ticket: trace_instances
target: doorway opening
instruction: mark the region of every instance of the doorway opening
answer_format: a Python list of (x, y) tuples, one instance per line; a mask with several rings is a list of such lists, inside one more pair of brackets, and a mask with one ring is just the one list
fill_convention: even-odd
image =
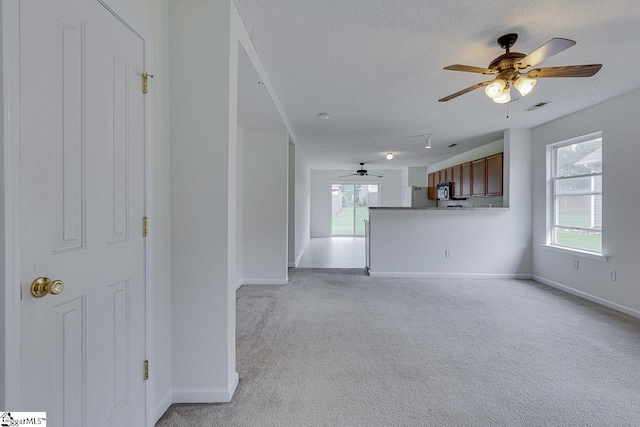
[(331, 189), (332, 205), (332, 236), (364, 236), (365, 232), (365, 226), (364, 221), (369, 219), (368, 207), (373, 207), (378, 206), (379, 200), (379, 184), (333, 184)]

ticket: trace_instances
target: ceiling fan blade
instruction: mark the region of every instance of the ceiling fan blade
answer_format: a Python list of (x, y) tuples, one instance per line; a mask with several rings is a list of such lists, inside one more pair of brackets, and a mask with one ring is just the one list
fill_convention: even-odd
[(464, 65), (454, 64), (456, 65), (451, 65), (444, 68), (444, 70), (449, 70), (467, 72), (478, 73), (488, 75), (493, 75), (498, 74), (498, 71), (486, 68), (477, 67)]
[(588, 65), (563, 66), (540, 68), (531, 70), (525, 74), (529, 77), (536, 78), (565, 77), (590, 77), (596, 74), (601, 68), (603, 64), (592, 64)]
[(522, 69), (534, 66), (548, 58), (576, 44), (576, 42), (572, 40), (561, 38), (554, 38), (549, 41), (531, 53), (520, 60), (516, 65), (517, 68)]
[(462, 95), (467, 93), (484, 86), (488, 85), (492, 81), (485, 81), (472, 86), (466, 88), (450, 95), (441, 99), (439, 99), (439, 102), (445, 102)]
[(351, 176), (356, 176), (359, 174), (347, 174), (349, 175), (345, 175), (337, 177), (338, 178), (343, 178)]
[(370, 176), (378, 177), (382, 178), (384, 176), (381, 174), (367, 174)]

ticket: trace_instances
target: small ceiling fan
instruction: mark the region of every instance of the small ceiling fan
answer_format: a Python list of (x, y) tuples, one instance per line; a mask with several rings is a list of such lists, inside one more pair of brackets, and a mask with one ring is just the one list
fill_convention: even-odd
[(528, 55), (509, 51), (519, 37), (516, 33), (502, 35), (497, 42), (507, 52), (493, 60), (487, 68), (462, 65), (451, 65), (444, 68), (444, 70), (450, 70), (477, 73), (487, 75), (495, 75), (495, 79), (479, 83), (452, 94), (439, 100), (441, 102), (445, 102), (484, 86), (486, 95), (497, 103), (506, 103), (511, 100), (510, 87), (514, 86), (523, 97), (532, 90), (536, 83), (536, 78), (567, 77), (590, 77), (596, 74), (601, 68), (602, 64), (579, 65), (538, 68), (525, 72), (520, 71), (536, 65), (548, 58), (576, 44), (573, 40), (555, 37)]
[(337, 177), (339, 178), (343, 178), (351, 176), (366, 176), (383, 177), (383, 175), (381, 174), (368, 173), (368, 171), (364, 169), (364, 164), (366, 164), (362, 162), (361, 164), (360, 162), (361, 168), (362, 169), (357, 170), (356, 173), (355, 173)]

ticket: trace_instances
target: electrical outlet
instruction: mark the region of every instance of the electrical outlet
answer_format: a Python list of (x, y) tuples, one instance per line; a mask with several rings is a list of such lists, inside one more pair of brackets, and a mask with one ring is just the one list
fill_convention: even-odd
[(451, 251), (449, 250), (445, 250), (445, 258), (451, 258)]
[(577, 270), (579, 270), (579, 260), (574, 260), (573, 263), (573, 268)]
[(609, 275), (608, 276), (610, 281), (616, 281), (617, 275), (617, 274), (616, 270), (611, 270), (613, 271), (609, 271)]

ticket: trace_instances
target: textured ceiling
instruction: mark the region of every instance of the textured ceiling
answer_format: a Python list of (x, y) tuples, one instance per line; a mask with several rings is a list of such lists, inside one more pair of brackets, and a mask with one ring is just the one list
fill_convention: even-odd
[[(234, 0), (301, 147), (313, 169), (344, 169), (362, 161), (376, 164), (375, 169), (427, 165), (500, 138), (503, 129), (533, 127), (640, 87), (636, 70), (640, 69), (640, 0), (545, 0), (533, 2), (520, 0), (453, 1), (397, 0)], [(593, 78), (540, 79), (532, 93), (505, 106), (493, 103), (480, 89), (445, 103), (439, 103), (437, 99), (487, 79), (484, 75), (441, 70), (447, 65), (460, 64), (484, 67), (503, 52), (496, 42), (497, 37), (510, 32), (519, 33), (519, 40), (511, 50), (528, 54), (555, 36), (572, 39), (578, 44), (539, 64), (549, 66), (603, 63), (603, 69)], [(433, 149), (424, 150), (424, 138), (415, 135), (433, 134)], [(541, 101), (550, 102), (545, 107), (529, 112), (522, 111)], [(331, 119), (319, 120), (318, 113), (329, 112)], [(387, 151), (395, 154), (393, 161), (383, 159)]]

